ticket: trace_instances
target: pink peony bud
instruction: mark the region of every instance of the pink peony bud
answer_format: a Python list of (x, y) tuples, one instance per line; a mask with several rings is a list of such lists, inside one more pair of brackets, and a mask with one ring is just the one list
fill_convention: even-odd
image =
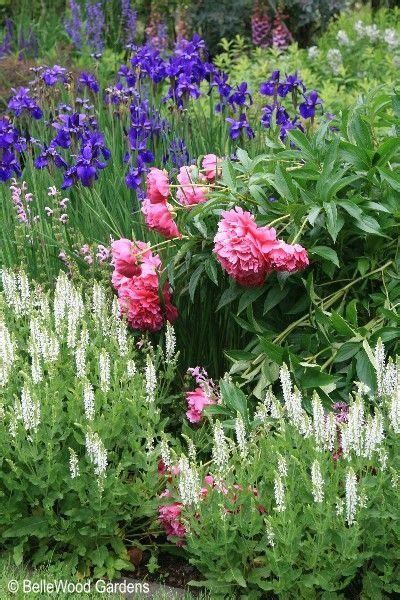
[(147, 176), (147, 196), (151, 203), (157, 203), (166, 201), (170, 194), (168, 175), (166, 171), (154, 167), (150, 169), (150, 170)]

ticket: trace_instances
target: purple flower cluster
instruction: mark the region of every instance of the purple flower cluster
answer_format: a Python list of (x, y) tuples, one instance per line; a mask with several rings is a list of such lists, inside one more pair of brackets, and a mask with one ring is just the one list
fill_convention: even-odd
[(39, 47), (37, 38), (31, 26), (28, 31), (21, 28), (15, 28), (11, 19), (7, 18), (4, 24), (4, 33), (3, 38), (0, 44), (0, 58), (4, 57), (10, 54), (15, 50), (17, 50), (19, 60), (29, 57), (37, 57), (38, 55)]
[(8, 105), (8, 109), (15, 114), (14, 115), (18, 117), (24, 114), (30, 115), (35, 119), (42, 119), (43, 113), (41, 109), (36, 102), (34, 98), (30, 96), (29, 92), (29, 88), (21, 87), (17, 89), (12, 88), (13, 95), (10, 99)]
[(104, 48), (105, 15), (104, 15), (102, 3), (91, 0), (85, 0), (82, 4), (75, 0), (69, 0), (70, 17), (64, 20), (64, 26), (67, 33), (75, 47), (80, 51), (85, 46), (89, 48), (94, 58), (101, 55)]
[(98, 93), (100, 89), (99, 83), (98, 82), (93, 74), (85, 71), (80, 74), (78, 81), (78, 90), (82, 90), (85, 88), (94, 93)]
[(64, 26), (66, 31), (72, 42), (77, 49), (81, 49), (83, 44), (82, 33), (82, 17), (81, 8), (78, 2), (74, 0), (69, 0), (69, 6), (71, 14), (71, 18), (64, 20)]
[[(297, 72), (281, 80), (281, 72), (277, 70), (272, 73), (270, 79), (262, 83), (259, 90), (261, 94), (272, 97), (272, 103), (264, 106), (262, 110), (261, 123), (265, 128), (271, 128), (274, 124), (279, 127), (281, 140), (285, 140), (288, 131), (296, 129), (304, 129), (299, 119), (313, 119), (316, 113), (317, 107), (323, 104), (317, 93), (314, 89), (307, 95), (305, 86)], [(282, 100), (287, 98), (290, 94), (294, 111), (300, 111), (293, 117), (290, 116), (287, 110), (282, 104)], [(299, 98), (303, 100), (299, 105)]]
[(166, 165), (169, 161), (179, 171), (180, 168), (185, 165), (189, 165), (193, 162), (190, 157), (189, 152), (185, 143), (183, 139), (178, 138), (172, 140), (169, 146), (163, 161)]
[(49, 87), (53, 87), (58, 83), (66, 83), (68, 75), (67, 73), (67, 69), (58, 65), (54, 65), (53, 67), (47, 67), (42, 70), (41, 74), (41, 78), (45, 85)]
[(26, 142), (25, 138), (21, 137), (19, 132), (6, 117), (0, 117), (0, 181), (7, 182), (15, 173), (16, 177), (21, 175), (20, 157), (26, 148)]
[(147, 170), (147, 165), (154, 161), (154, 156), (149, 147), (153, 139), (168, 127), (168, 124), (162, 120), (158, 112), (151, 108), (148, 100), (142, 100), (137, 96), (130, 106), (130, 127), (127, 133), (127, 138), (130, 152), (128, 152), (125, 158), (126, 162), (129, 163), (129, 169), (125, 180), (128, 187), (135, 190), (141, 195), (141, 185), (143, 182), (143, 177)]
[(249, 139), (254, 138), (254, 132), (250, 125), (248, 121), (245, 113), (241, 113), (238, 119), (230, 118), (226, 118), (226, 120), (230, 125), (230, 131), (229, 131), (231, 139), (234, 140), (238, 139), (242, 134), (246, 134)]
[(31, 203), (33, 199), (33, 195), (27, 191), (27, 185), (24, 180), (20, 185), (14, 177), (12, 180), (12, 185), (10, 186), (11, 196), (11, 200), (14, 206), (16, 213), (17, 220), (21, 223), (28, 225), (30, 224), (30, 216), (29, 203)]
[(131, 6), (131, 0), (121, 0), (121, 11), (124, 30), (124, 38), (125, 44), (131, 44), (134, 42), (136, 34), (137, 18), (137, 13)]
[[(71, 114), (60, 114), (52, 124), (57, 133), (49, 143), (41, 145), (41, 153), (35, 160), (35, 167), (41, 169), (53, 165), (64, 170), (63, 190), (79, 181), (86, 187), (91, 186), (98, 176), (98, 172), (106, 167), (106, 162), (110, 157), (110, 152), (106, 146), (103, 134), (99, 131), (96, 120), (88, 114), (75, 112)], [(74, 149), (74, 154), (70, 153), (74, 160), (72, 165), (68, 164), (61, 152), (67, 149)]]
[(92, 52), (97, 53), (101, 53), (104, 49), (104, 38), (105, 18), (101, 2), (96, 2), (88, 1), (86, 9), (87, 16), (86, 21), (86, 33), (87, 43)]

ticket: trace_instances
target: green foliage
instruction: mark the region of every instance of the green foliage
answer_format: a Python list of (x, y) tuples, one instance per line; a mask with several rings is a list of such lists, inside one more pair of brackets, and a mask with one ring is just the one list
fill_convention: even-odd
[(157, 407), (169, 397), (169, 386), (174, 378), (175, 362), (170, 359), (166, 367), (162, 350), (145, 343), (146, 359), (135, 350), (134, 338), (128, 335), (126, 324), (118, 318), (118, 306), (112, 308), (105, 289), (95, 283), (84, 292), (70, 283), (63, 273), (57, 278), (55, 292), (44, 293), (38, 285), (33, 286), (24, 273), (17, 275), (3, 270), (3, 293), (0, 297), (0, 396), (1, 412), (0, 437), (1, 459), (0, 482), (0, 524), (2, 554), (10, 556), (19, 566), (24, 558), (35, 566), (62, 560), (66, 572), (113, 578), (121, 572), (134, 570), (128, 554), (129, 546), (148, 542), (151, 533), (157, 533), (155, 500), (159, 487), (153, 441), (161, 435), (167, 423)]
[[(276, 49), (257, 48), (247, 52), (236, 52), (237, 42), (230, 36), (228, 41), (223, 41), (222, 52), (216, 56), (216, 63), (220, 62), (235, 82), (248, 81), (253, 90), (258, 89), (260, 82), (267, 80), (274, 69), (279, 68), (282, 73), (292, 73), (296, 71), (319, 92), (324, 100), (327, 110), (336, 114), (345, 108), (351, 107), (378, 85), (394, 85), (398, 78), (400, 59), (400, 47), (399, 43), (393, 47), (385, 41), (385, 31), (393, 28), (399, 40), (400, 36), (400, 21), (399, 10), (382, 10), (372, 15), (366, 8), (359, 10), (344, 11), (337, 19), (331, 21), (327, 32), (318, 36), (312, 49), (299, 48), (296, 42), (283, 52)], [(373, 24), (377, 27), (378, 34), (374, 42), (365, 34), (357, 34), (356, 24), (360, 20), (364, 27)], [(333, 63), (329, 58), (330, 49), (338, 50), (342, 61), (337, 70), (332, 67)], [(344, 32), (349, 40), (347, 44), (338, 42), (338, 32)]]
[[(192, 461), (188, 464), (181, 460), (181, 473), (169, 488), (173, 499), (184, 503), (180, 519), (186, 525), (185, 550), (189, 559), (202, 573), (204, 579), (192, 585), (206, 586), (214, 598), (236, 597), (261, 598), (272, 592), (280, 598), (343, 598), (342, 592), (350, 592), (350, 586), (362, 582), (362, 598), (376, 598), (400, 591), (398, 502), (399, 498), (399, 423), (395, 413), (398, 404), (396, 386), (378, 398), (360, 384), (350, 401), (349, 413), (325, 413), (320, 399), (316, 394), (303, 400), (298, 390), (292, 388), (288, 371), (283, 368), (281, 372), (283, 404), (270, 391), (251, 419), (246, 418), (245, 396), (239, 400), (239, 393), (229, 381), (221, 382), (221, 404), (208, 409), (223, 422), (215, 421), (212, 460), (203, 465)], [(234, 413), (238, 416), (232, 423), (221, 418), (223, 410)], [(375, 366), (383, 376), (389, 364), (379, 363), (377, 350)], [(213, 483), (208, 480), (200, 491), (202, 477), (212, 474)], [(370, 411), (369, 406), (379, 404), (381, 408)], [(192, 492), (189, 497), (185, 483)]]
[[(231, 372), (241, 377), (243, 384), (251, 384), (254, 395), (261, 399), (267, 386), (276, 382), (279, 367), (285, 360), (291, 363), (297, 385), (304, 388), (320, 387), (323, 393), (346, 398), (352, 378), (361, 377), (371, 384), (368, 348), (381, 336), (392, 348), (396, 348), (399, 334), (397, 305), (399, 301), (397, 243), (398, 212), (396, 198), (399, 182), (400, 138), (395, 134), (399, 120), (392, 110), (397, 98), (379, 90), (370, 94), (363, 104), (344, 114), (331, 132), (328, 123), (323, 123), (314, 131), (290, 133), (291, 145), (285, 146), (278, 141), (274, 132), (267, 139), (267, 151), (252, 158), (243, 150), (237, 151), (238, 161), (224, 164), (221, 184), (212, 192), (208, 202), (195, 208), (184, 222), (189, 238), (170, 259), (170, 269), (177, 292), (193, 301), (193, 311), (201, 306), (206, 319), (210, 309), (219, 316), (218, 326), (226, 348), (236, 340), (238, 344), (227, 352), (233, 364)], [(278, 237), (302, 243), (310, 254), (310, 265), (303, 273), (270, 275), (262, 288), (246, 289), (223, 277), (211, 253), (219, 209), (228, 209), (238, 205), (256, 214), (258, 224), (276, 227)], [(182, 315), (190, 322), (191, 304)]]

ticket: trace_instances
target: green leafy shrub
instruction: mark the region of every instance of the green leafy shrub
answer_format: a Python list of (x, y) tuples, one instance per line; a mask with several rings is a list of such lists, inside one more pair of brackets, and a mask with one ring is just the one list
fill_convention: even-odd
[(157, 530), (155, 522), (155, 500), (159, 484), (153, 444), (167, 425), (157, 406), (165, 400), (170, 382), (174, 378), (175, 358), (168, 354), (168, 368), (164, 363), (164, 352), (145, 343), (146, 358), (135, 349), (133, 336), (128, 334), (126, 324), (119, 318), (117, 304), (112, 305), (104, 288), (96, 282), (84, 291), (69, 281), (65, 274), (59, 275), (52, 293), (44, 293), (39, 286), (31, 284), (25, 274), (2, 271), (3, 292), (0, 296), (0, 396), (1, 412), (0, 437), (1, 459), (0, 482), (0, 524), (2, 553), (11, 553), (17, 565), (25, 558), (35, 565), (62, 560), (68, 572), (114, 577), (124, 570), (132, 569), (127, 550), (128, 546), (149, 538), (149, 534)]
[(244, 394), (228, 380), (221, 382), (221, 403), (206, 410), (214, 415), (212, 460), (198, 465), (192, 450), (191, 459), (180, 457), (179, 473), (168, 486), (171, 500), (180, 503), (179, 521), (186, 529), (184, 547), (190, 562), (197, 566), (205, 579), (197, 585), (207, 585), (214, 598), (231, 597), (264, 598), (267, 592), (274, 592), (279, 598), (337, 598), (351, 584), (363, 584), (363, 597), (373, 599), (400, 590), (398, 509), (400, 464), (399, 457), (400, 410), (398, 389), (399, 365), (385, 359), (383, 345), (379, 341), (374, 356), (379, 391), (375, 396), (365, 384), (358, 382), (348, 404), (333, 405), (333, 411), (326, 411), (318, 394), (303, 399), (298, 389), (293, 387), (287, 366), (281, 369), (282, 403), (270, 390), (252, 417)]
[[(226, 351), (233, 364), (231, 374), (240, 375), (243, 383), (251, 384), (255, 395), (261, 399), (266, 387), (277, 380), (280, 364), (290, 362), (298, 387), (320, 387), (323, 394), (334, 394), (346, 398), (352, 379), (364, 379), (373, 389), (374, 381), (369, 351), (380, 336), (395, 351), (399, 335), (397, 306), (399, 301), (397, 246), (397, 193), (399, 182), (400, 139), (398, 135), (398, 98), (377, 90), (360, 106), (348, 113), (332, 132), (329, 122), (306, 134), (299, 131), (288, 133), (292, 146), (284, 146), (273, 131), (267, 139), (267, 151), (252, 158), (245, 150), (238, 150), (237, 161), (224, 163), (222, 180), (210, 195), (209, 201), (194, 208), (182, 223), (188, 238), (181, 243), (174, 242), (169, 251), (169, 276), (181, 298), (192, 297), (193, 304), (182, 305), (181, 320), (193, 323), (193, 312), (202, 312), (202, 332), (207, 322), (213, 346)], [(212, 252), (219, 211), (239, 206), (255, 215), (259, 225), (275, 226), (278, 238), (301, 243), (309, 252), (310, 264), (301, 274), (271, 273), (261, 286), (249, 289), (239, 285), (223, 274)], [(201, 360), (195, 345), (191, 363), (198, 364)]]
[(216, 56), (215, 62), (232, 76), (236, 82), (248, 81), (253, 91), (257, 90), (261, 82), (269, 78), (271, 72), (278, 67), (282, 73), (299, 72), (305, 81), (312, 82), (313, 87), (319, 91), (330, 111), (337, 113), (354, 105), (360, 96), (364, 96), (378, 85), (396, 84), (400, 65), (400, 22), (398, 9), (377, 11), (373, 17), (368, 9), (345, 11), (336, 19), (331, 21), (327, 31), (316, 39), (316, 45), (307, 49), (301, 48), (295, 43), (283, 52), (275, 49), (256, 49), (238, 52), (241, 45), (240, 39), (222, 40), (220, 54)]

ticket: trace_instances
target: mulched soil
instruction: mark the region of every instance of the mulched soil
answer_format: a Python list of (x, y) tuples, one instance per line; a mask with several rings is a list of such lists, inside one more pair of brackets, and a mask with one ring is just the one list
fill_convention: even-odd
[(196, 589), (188, 585), (189, 581), (194, 580), (200, 580), (201, 576), (197, 569), (186, 562), (182, 557), (165, 554), (159, 556), (158, 561), (160, 568), (156, 573), (149, 573), (146, 566), (149, 557), (144, 553), (142, 559), (135, 572), (129, 576), (139, 580), (143, 580), (160, 583), (173, 587), (190, 590), (192, 594), (196, 594)]
[(0, 110), (4, 108), (10, 95), (10, 91), (11, 87), (28, 86), (28, 81), (32, 80), (32, 74), (29, 69), (37, 64), (33, 61), (27, 60), (18, 60), (18, 58), (14, 56), (7, 56), (0, 59)]

